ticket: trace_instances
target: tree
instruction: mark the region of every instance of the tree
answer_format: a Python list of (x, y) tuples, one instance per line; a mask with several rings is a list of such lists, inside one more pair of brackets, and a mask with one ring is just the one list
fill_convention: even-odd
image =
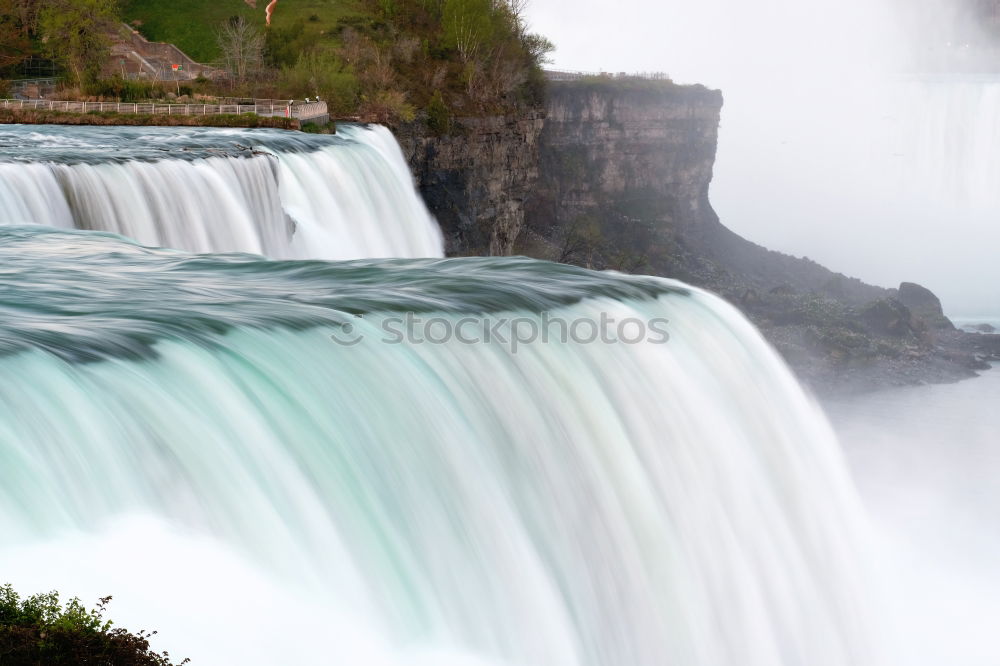
[(223, 56), (223, 60), (227, 69), (237, 82), (244, 82), (261, 69), (263, 63), (265, 47), (265, 38), (257, 28), (252, 25), (243, 17), (239, 16), (231, 19), (223, 24), (218, 34), (218, 44)]
[(118, 21), (115, 0), (48, 0), (38, 14), (38, 27), (47, 55), (64, 67), (73, 83), (81, 84), (90, 83), (98, 79), (102, 69), (109, 57), (111, 42), (110, 36), (116, 28)]
[(474, 61), (483, 47), (492, 40), (494, 29), (493, 16), (494, 6), (490, 0), (445, 0), (442, 19), (446, 43), (451, 47), (456, 49), (463, 62), (470, 63)]
[(536, 34), (524, 34), (522, 38), (522, 44), (532, 63), (536, 66), (540, 67), (544, 64), (550, 62), (549, 54), (555, 50), (555, 45), (544, 36)]
[(17, 3), (13, 0), (0, 0), (0, 71), (20, 63), (28, 57), (31, 45), (19, 15)]
[(7, 3), (0, 3), (11, 7), (20, 25), (22, 33), (26, 36), (37, 31), (37, 24), (38, 16), (44, 0), (7, 0)]

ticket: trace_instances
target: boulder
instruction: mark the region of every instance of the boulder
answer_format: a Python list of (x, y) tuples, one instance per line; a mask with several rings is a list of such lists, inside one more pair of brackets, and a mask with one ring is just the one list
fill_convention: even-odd
[(912, 313), (901, 301), (890, 298), (886, 298), (871, 302), (860, 311), (859, 318), (864, 327), (872, 334), (882, 336), (903, 337), (919, 331), (921, 327), (914, 320)]
[(914, 283), (904, 282), (899, 286), (897, 299), (910, 310), (914, 317), (922, 319), (930, 329), (946, 330), (955, 330), (953, 323), (944, 315), (942, 306), (938, 297), (925, 287)]

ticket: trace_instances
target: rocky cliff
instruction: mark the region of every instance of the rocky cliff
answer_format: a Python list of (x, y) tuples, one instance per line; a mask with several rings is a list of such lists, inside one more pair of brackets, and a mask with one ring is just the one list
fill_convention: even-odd
[[(709, 212), (708, 194), (717, 143), (722, 93), (699, 86), (678, 86), (659, 81), (595, 81), (553, 83), (550, 87), (545, 124), (541, 135), (539, 196), (530, 201), (530, 229), (543, 237), (561, 236), (553, 227), (572, 227), (577, 220), (597, 218), (605, 230), (619, 236), (621, 228), (639, 219), (655, 218), (663, 223), (650, 231), (701, 223)], [(644, 230), (633, 230), (637, 235), (645, 236)]]
[(400, 129), (399, 137), (423, 195), (445, 231), (449, 254), (519, 254), (594, 268), (664, 275), (715, 291), (743, 309), (805, 380), (821, 391), (851, 390), (932, 381), (951, 381), (972, 375), (1000, 352), (1000, 336), (975, 335), (953, 330), (935, 296), (920, 286), (905, 282), (899, 289), (883, 289), (831, 271), (811, 261), (773, 252), (743, 239), (721, 224), (708, 201), (723, 101), (721, 93), (698, 86), (680, 86), (664, 81), (585, 80), (550, 84), (546, 113), (456, 121), (447, 136), (433, 136), (419, 123)]
[(525, 203), (535, 190), (539, 168), (538, 140), (543, 128), (543, 113), (534, 110), (515, 117), (500, 116), (454, 120), (451, 131), (442, 135), (430, 133), (422, 121), (398, 128), (396, 134), (425, 201), (437, 218), (445, 234), (447, 253), (452, 256), (512, 254), (515, 242), (524, 229)]

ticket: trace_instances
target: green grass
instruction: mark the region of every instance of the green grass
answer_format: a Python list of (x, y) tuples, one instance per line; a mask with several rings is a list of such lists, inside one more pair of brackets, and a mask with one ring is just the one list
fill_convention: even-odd
[[(150, 40), (173, 43), (197, 62), (211, 63), (221, 59), (215, 38), (220, 24), (234, 16), (242, 16), (263, 29), (265, 22), (265, 7), (269, 0), (258, 0), (256, 9), (252, 9), (242, 0), (174, 0), (168, 3), (161, 0), (122, 0), (122, 13), (126, 23), (140, 22), (139, 31)], [(321, 35), (335, 30), (339, 18), (358, 14), (358, 10), (354, 0), (282, 0), (277, 6), (272, 23), (274, 29), (285, 29), (302, 20), (304, 33)], [(309, 20), (312, 16), (319, 20)]]

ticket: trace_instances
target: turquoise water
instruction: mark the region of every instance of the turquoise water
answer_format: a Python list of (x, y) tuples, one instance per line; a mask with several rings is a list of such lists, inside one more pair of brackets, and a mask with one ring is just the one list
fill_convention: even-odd
[(343, 125), (335, 136), (311, 135), (287, 131), (204, 128), (128, 128), (7, 125), (0, 127), (0, 226), (29, 224), (114, 232), (144, 244), (200, 252), (247, 252), (285, 259), (351, 259), (384, 257), (442, 257), (442, 234), (418, 195), (400, 149), (391, 133), (385, 127)]
[[(821, 412), (758, 333), (735, 309), (709, 294), (668, 280), (601, 273), (521, 259), (275, 262), (248, 255), (207, 255), (146, 249), (115, 235), (22, 227), (0, 230), (0, 572), (21, 589), (57, 587), (67, 594), (114, 594), (122, 623), (160, 629), (164, 648), (206, 664), (314, 663), (555, 666), (854, 666), (879, 663), (870, 636), (877, 630), (863, 565), (864, 523), (836, 441)], [(510, 339), (519, 322), (609, 322), (665, 326), (668, 336), (535, 338), (519, 344), (441, 334), (439, 328), (486, 321)], [(435, 339), (384, 341), (387, 323), (406, 314), (434, 319)]]

